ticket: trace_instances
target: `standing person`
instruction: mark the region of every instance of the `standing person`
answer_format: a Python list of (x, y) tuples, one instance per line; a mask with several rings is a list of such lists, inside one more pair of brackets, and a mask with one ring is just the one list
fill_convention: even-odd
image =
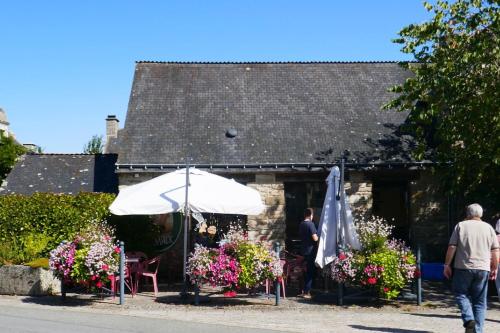
[(314, 263), (315, 259), (316, 251), (315, 244), (318, 240), (317, 230), (313, 222), (313, 210), (310, 208), (306, 208), (304, 212), (304, 221), (301, 222), (299, 228), (299, 233), (301, 240), (301, 255), (304, 256), (306, 264), (305, 284), (303, 294), (298, 296), (303, 297), (309, 299), (311, 298), (310, 292), (315, 275), (316, 268)]
[[(499, 266), (497, 271), (497, 275), (495, 283), (496, 285), (498, 298), (500, 302), (500, 263), (499, 261)], [(496, 223), (495, 230), (497, 234), (497, 238), (499, 243), (500, 243), (500, 219), (498, 219)]]
[(483, 209), (479, 204), (471, 204), (466, 209), (466, 220), (457, 224), (450, 239), (443, 272), (446, 278), (450, 279), (452, 275), (451, 265), (455, 254), (452, 288), (459, 308), (460, 308), (466, 333), (482, 333), (487, 305), (487, 298), (488, 278), (496, 279), (499, 257), (499, 243), (492, 226), (481, 220)]

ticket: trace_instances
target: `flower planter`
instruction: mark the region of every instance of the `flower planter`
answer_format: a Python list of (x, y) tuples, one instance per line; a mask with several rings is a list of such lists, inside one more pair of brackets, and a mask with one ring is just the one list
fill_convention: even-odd
[(33, 296), (52, 295), (60, 293), (60, 281), (56, 278), (54, 276), (51, 271), (41, 268), (32, 268), (27, 266), (17, 265), (0, 266), (0, 294), (15, 295), (28, 295)]

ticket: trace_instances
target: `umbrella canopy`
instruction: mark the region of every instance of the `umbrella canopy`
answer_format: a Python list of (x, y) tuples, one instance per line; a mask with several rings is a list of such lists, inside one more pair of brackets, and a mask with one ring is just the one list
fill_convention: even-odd
[[(341, 181), (341, 177), (339, 168), (335, 166), (332, 169), (327, 179), (328, 188), (323, 207), (320, 221), (318, 229), (319, 237), (318, 251), (316, 256), (315, 263), (321, 268), (333, 261), (334, 258), (337, 254), (338, 245), (348, 245), (355, 249), (360, 249), (360, 243), (354, 225), (352, 213), (344, 190)], [(340, 197), (336, 196), (340, 193)]]
[[(193, 168), (189, 168), (189, 191), (188, 207), (191, 212), (229, 214), (252, 215), (260, 214), (264, 208), (260, 195), (256, 190), (238, 183), (232, 179), (229, 179)], [(122, 189), (110, 207), (110, 211), (116, 215), (152, 215), (183, 211), (186, 203), (186, 169), (181, 169), (132, 186)]]

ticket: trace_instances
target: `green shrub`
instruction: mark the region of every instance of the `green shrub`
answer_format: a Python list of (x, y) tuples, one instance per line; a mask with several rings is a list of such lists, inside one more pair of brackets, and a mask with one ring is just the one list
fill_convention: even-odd
[(24, 259), (22, 255), (22, 250), (19, 244), (15, 240), (8, 242), (0, 242), (0, 265), (8, 265), (22, 263)]
[(93, 221), (100, 221), (105, 219), (110, 215), (108, 207), (114, 199), (114, 194), (94, 193), (81, 193), (76, 196), (44, 193), (38, 193), (30, 196), (20, 195), (8, 195), (0, 196), (0, 262), (7, 263), (25, 263), (41, 257), (47, 257), (50, 251), (58, 246), (61, 241), (73, 238), (76, 233)]
[(30, 233), (21, 239), (22, 246), (22, 250), (24, 255), (24, 261), (31, 261), (35, 259), (40, 258), (43, 253), (47, 248), (48, 245), (51, 241), (51, 237), (46, 235), (42, 233), (38, 234), (34, 233)]

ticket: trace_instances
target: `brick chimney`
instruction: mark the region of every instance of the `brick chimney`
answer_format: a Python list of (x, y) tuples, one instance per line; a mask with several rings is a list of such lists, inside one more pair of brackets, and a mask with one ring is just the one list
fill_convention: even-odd
[(116, 117), (116, 115), (109, 115), (106, 119), (106, 140), (108, 143), (111, 138), (117, 138), (118, 133), (119, 125), (118, 126), (119, 121)]

